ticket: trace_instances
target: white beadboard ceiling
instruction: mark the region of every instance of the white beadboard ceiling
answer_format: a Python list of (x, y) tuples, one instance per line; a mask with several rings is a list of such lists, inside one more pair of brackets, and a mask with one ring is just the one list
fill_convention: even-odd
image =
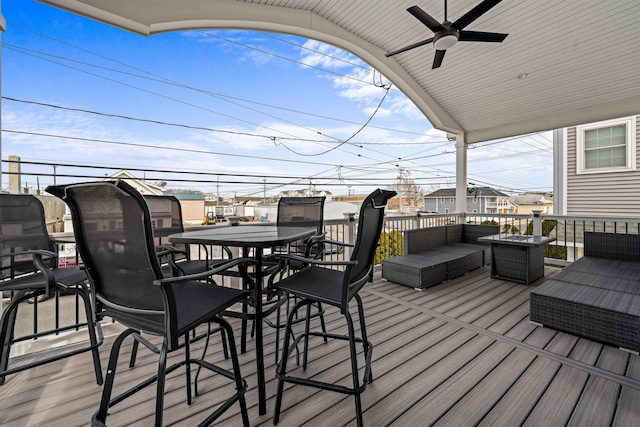
[[(38, 0), (51, 5), (145, 35), (195, 28), (244, 28), (289, 33), (324, 41), (348, 50), (362, 58), (391, 80), (420, 108), (435, 127), (456, 134), (463, 134), (470, 143), (591, 122), (640, 113), (640, 0), (504, 0), (470, 25), (465, 30), (498, 32), (510, 34), (503, 43), (459, 43), (448, 50), (441, 68), (431, 70), (434, 52), (431, 44), (386, 59), (385, 53), (430, 37), (432, 32), (406, 11), (408, 7), (417, 5), (440, 22), (444, 19), (444, 0), (78, 0)], [(481, 0), (448, 0), (448, 19), (453, 21), (478, 4)], [(527, 73), (523, 80), (516, 77)]]

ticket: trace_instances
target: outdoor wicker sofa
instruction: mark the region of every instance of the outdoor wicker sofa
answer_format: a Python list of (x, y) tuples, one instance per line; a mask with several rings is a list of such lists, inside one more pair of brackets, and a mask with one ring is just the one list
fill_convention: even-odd
[(640, 352), (640, 235), (592, 232), (585, 232), (584, 241), (584, 257), (574, 262), (551, 280), (547, 281), (530, 293), (530, 318), (532, 322), (636, 352)]
[(469, 271), (491, 263), (490, 245), (478, 243), (478, 237), (499, 233), (499, 226), (460, 224), (456, 224), (410, 230), (404, 231), (404, 255), (382, 260), (382, 278), (391, 281), (420, 290), (424, 289), (465, 274)]

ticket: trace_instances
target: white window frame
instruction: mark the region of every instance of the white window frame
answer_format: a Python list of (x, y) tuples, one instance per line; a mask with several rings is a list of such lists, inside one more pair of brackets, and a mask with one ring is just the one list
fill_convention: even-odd
[(449, 199), (450, 204), (451, 203), (455, 203), (455, 198), (451, 197)]
[[(630, 117), (608, 120), (584, 125), (576, 126), (576, 174), (591, 174), (636, 171), (636, 116), (630, 116)], [(613, 126), (626, 125), (626, 166), (620, 167), (616, 167), (589, 169), (585, 169), (585, 156), (584, 135), (586, 131), (600, 128), (613, 127)]]

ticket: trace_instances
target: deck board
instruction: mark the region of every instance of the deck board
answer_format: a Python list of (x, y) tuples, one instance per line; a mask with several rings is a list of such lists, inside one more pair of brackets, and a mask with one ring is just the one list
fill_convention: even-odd
[[(640, 357), (602, 344), (531, 324), (528, 319), (530, 286), (492, 279), (488, 268), (483, 268), (420, 292), (414, 289), (377, 279), (362, 290), (369, 336), (374, 345), (373, 381), (362, 396), (365, 424), (371, 426), (444, 425), (467, 426), (528, 425), (532, 426), (601, 424), (610, 425), (633, 425), (640, 418)], [(98, 405), (101, 389), (95, 384), (90, 354), (85, 354), (10, 376), (0, 391), (0, 426), (86, 426)], [(279, 426), (355, 425), (353, 397), (286, 383)], [(170, 375), (167, 381), (164, 417), (165, 425), (190, 426), (204, 418), (234, 387), (226, 380), (207, 372), (200, 381), (200, 394), (189, 407), (185, 401), (184, 369), (180, 369)], [(255, 341), (248, 339), (248, 353), (240, 355), (241, 370), (249, 385), (246, 396), (252, 426), (271, 426), (275, 389), (275, 330), (264, 326), (268, 414), (258, 415), (255, 363), (253, 359)], [(308, 370), (302, 375), (347, 385), (351, 382), (347, 343), (313, 339), (310, 346)], [(154, 392), (152, 388), (114, 407), (108, 420), (110, 425), (144, 426), (152, 424)], [(124, 343), (115, 383), (119, 390), (154, 373), (158, 356), (145, 349), (139, 352), (135, 369), (127, 368), (131, 343)], [(327, 307), (325, 317), (328, 330), (340, 333), (347, 329), (337, 309)], [(223, 357), (219, 338), (215, 334), (206, 359), (229, 366)], [(219, 421), (218, 425), (241, 425), (238, 408), (234, 407)], [(104, 369), (113, 338), (108, 336), (100, 352)], [(237, 342), (241, 324), (233, 318), (232, 323)], [(606, 373), (626, 375), (631, 381), (626, 383)], [(557, 269), (546, 268), (547, 279), (556, 274)], [(293, 357), (288, 364), (299, 373)], [(192, 351), (199, 351), (203, 343), (195, 343)], [(183, 356), (177, 352), (169, 361), (178, 360)]]

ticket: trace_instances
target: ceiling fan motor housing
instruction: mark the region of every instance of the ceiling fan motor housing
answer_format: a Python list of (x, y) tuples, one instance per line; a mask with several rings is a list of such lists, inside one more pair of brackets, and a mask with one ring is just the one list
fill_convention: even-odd
[(447, 29), (437, 32), (433, 38), (433, 43), (434, 47), (438, 50), (445, 50), (454, 46), (457, 42), (460, 36), (459, 31), (452, 27), (448, 27)]

